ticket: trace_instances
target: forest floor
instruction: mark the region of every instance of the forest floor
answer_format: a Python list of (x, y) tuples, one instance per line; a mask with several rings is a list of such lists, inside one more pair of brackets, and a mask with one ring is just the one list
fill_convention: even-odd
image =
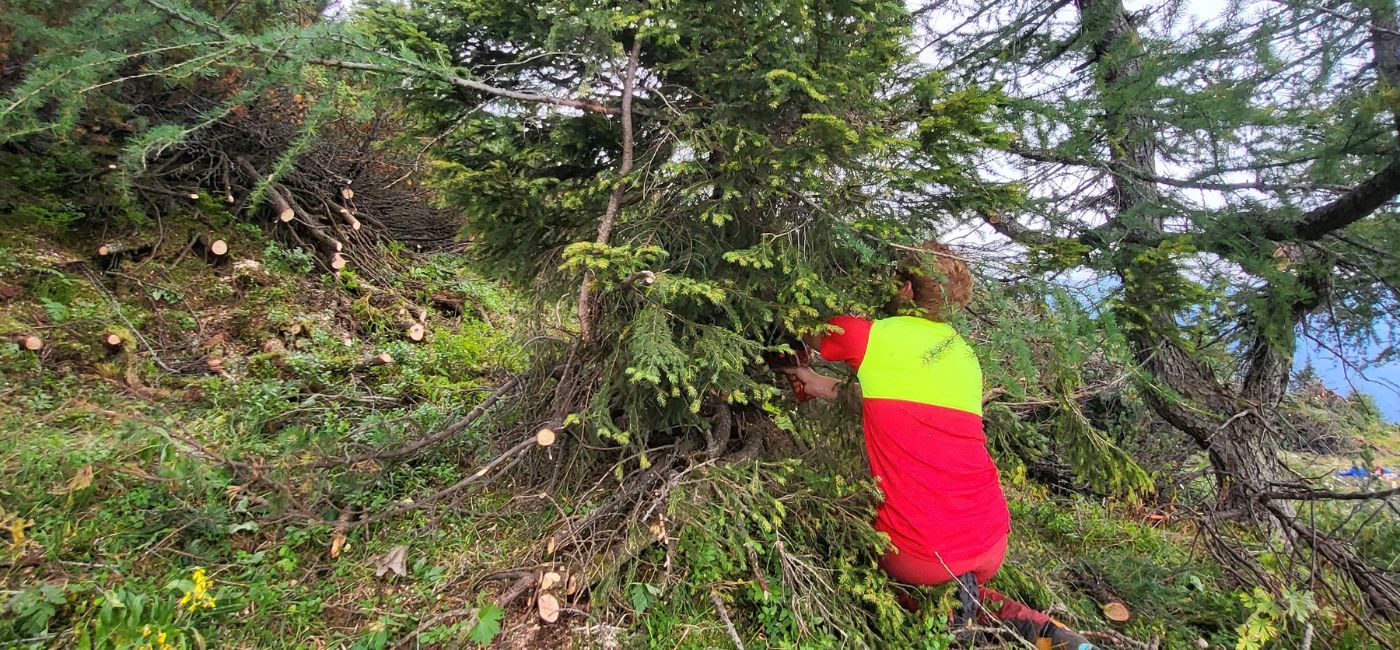
[[(457, 482), (500, 449), (489, 428), (472, 426), (428, 449), (389, 458), (372, 454), (439, 431), (465, 414), (525, 362), (511, 326), (521, 317), (509, 292), (468, 272), (457, 257), (388, 251), (399, 260), (385, 287), (351, 271), (325, 275), (310, 257), (268, 241), (255, 229), (231, 227), (229, 259), (212, 263), (179, 251), (195, 227), (169, 223), (151, 258), (94, 261), (95, 239), (13, 227), (0, 240), (0, 472), (1, 647), (341, 648), (456, 647), (477, 641), (503, 647), (726, 647), (731, 639), (710, 598), (651, 582), (621, 581), (614, 597), (571, 595), (557, 624), (544, 624), (531, 609), (493, 607), (501, 571), (533, 565), (553, 553), (548, 537), (557, 517), (596, 506), (568, 493), (520, 493), (506, 473), (481, 491), (431, 503), (421, 497)], [(1005, 476), (1015, 529), (1007, 565), (994, 585), (1096, 635), (1106, 648), (1236, 647), (1240, 626), (1261, 615), (1201, 549), (1197, 530), (1168, 506), (1131, 504), (1050, 490), (1010, 471)], [(750, 647), (766, 647), (773, 612), (732, 610), (734, 625)], [(808, 452), (840, 456), (822, 462), (860, 472), (858, 448), (843, 443)], [(427, 326), (424, 342), (406, 338), (404, 304), (432, 306), (406, 318)], [(1102, 607), (1117, 599), (1132, 613), (1126, 622), (1109, 621)], [(659, 548), (636, 560), (674, 569)], [(22, 349), (23, 334), (42, 338), (40, 351)], [(947, 647), (948, 637), (930, 632), (927, 647)], [(103, 333), (122, 337), (120, 350), (103, 345)], [(334, 507), (345, 499), (364, 505), (355, 513)], [(930, 629), (939, 630), (941, 613), (929, 611)], [(374, 521), (375, 514), (395, 509), (404, 513)], [(1382, 540), (1378, 553), (1399, 553)]]

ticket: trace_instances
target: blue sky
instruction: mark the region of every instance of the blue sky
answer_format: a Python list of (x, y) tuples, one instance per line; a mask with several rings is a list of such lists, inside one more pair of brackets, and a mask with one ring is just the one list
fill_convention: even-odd
[[(1355, 390), (1370, 394), (1375, 400), (1383, 416), (1391, 423), (1400, 422), (1400, 395), (1396, 394), (1400, 386), (1400, 362), (1393, 362), (1374, 366), (1361, 370), (1349, 368), (1334, 355), (1309, 339), (1301, 338), (1294, 366), (1295, 372), (1310, 363), (1328, 387), (1339, 394), (1346, 395)], [(1366, 351), (1372, 355), (1379, 353), (1379, 349)]]
[[(1375, 358), (1382, 352), (1384, 345), (1376, 342), (1362, 350), (1348, 349), (1342, 351), (1351, 357), (1351, 366), (1343, 362), (1325, 347), (1300, 332), (1293, 367), (1295, 373), (1310, 364), (1326, 386), (1344, 397), (1356, 391), (1372, 395), (1384, 419), (1392, 423), (1400, 423), (1400, 360), (1362, 368), (1354, 367), (1358, 358)], [(1082, 305), (1092, 311), (1100, 309), (1103, 301), (1118, 285), (1116, 279), (1085, 270), (1076, 270), (1061, 280), (1061, 284), (1080, 300)], [(1375, 332), (1376, 341), (1390, 341), (1390, 323), (1379, 323)]]

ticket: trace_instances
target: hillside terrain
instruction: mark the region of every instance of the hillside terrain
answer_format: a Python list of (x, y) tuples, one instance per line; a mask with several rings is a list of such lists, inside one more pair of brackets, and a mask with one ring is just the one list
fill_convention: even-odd
[[(8, 0), (0, 14), (0, 648), (30, 649), (357, 648), (998, 648), (1046, 637), (1112, 650), (1400, 648), (1400, 485), (1400, 427), (1386, 419), (1397, 393), (1338, 391), (1306, 363), (1320, 349), (1349, 377), (1397, 363), (1400, 350), (1400, 11), (1395, 0), (1243, 0), (1217, 6), (1108, 0), (751, 0), (363, 0)], [(980, 563), (981, 600), (948, 586), (947, 559)], [(995, 569), (1009, 516), (1007, 562)]]
[[(800, 426), (810, 439), (729, 468), (695, 471), (658, 520), (676, 529), (603, 588), (566, 594), (558, 623), (547, 624), (521, 602), (502, 611), (492, 601), (522, 571), (554, 568), (567, 574), (589, 559), (551, 551), (562, 515), (585, 513), (616, 486), (520, 490), (509, 471), (494, 472), (472, 490), (442, 494), (501, 451), (500, 420), (463, 418), (521, 369), (523, 342), (512, 334), (521, 305), (509, 290), (471, 274), (460, 255), (394, 253), (390, 286), (370, 287), (347, 270), (333, 276), (315, 270), (309, 258), (234, 223), (194, 220), (164, 225), (165, 245), (105, 269), (92, 255), (101, 240), (34, 227), (12, 226), (0, 246), (0, 280), (6, 288), (0, 417), (7, 483), (0, 497), (8, 537), (3, 636), (10, 647), (355, 647), (455, 647), (473, 640), (503, 647), (715, 647), (730, 642), (710, 590), (729, 603), (727, 615), (746, 643), (760, 647), (798, 638), (793, 615), (824, 606), (801, 602), (833, 590), (918, 630), (922, 647), (948, 646), (940, 608), (911, 618), (892, 604), (893, 587), (870, 570), (877, 541), (838, 550), (825, 535), (864, 533), (871, 503), (855, 420), (834, 410)], [(1094, 633), (1105, 647), (1233, 647), (1249, 622), (1290, 615), (1259, 601), (1204, 552), (1200, 529), (1170, 499), (1127, 502), (1042, 484), (1013, 457), (1002, 459), (1015, 528), (1009, 563), (993, 584)], [(811, 564), (812, 579), (841, 581), (798, 592), (734, 543), (733, 532), (752, 529), (791, 543), (777, 557)], [(1357, 420), (1330, 393), (1307, 408), (1334, 435), (1356, 445)], [(230, 233), (229, 258), (212, 263), (185, 253), (179, 244), (206, 230)], [(1400, 561), (1394, 524), (1368, 522), (1360, 538), (1382, 562)], [(423, 342), (410, 341), (394, 304), (431, 303)], [(1378, 459), (1394, 458), (1395, 427), (1372, 423), (1364, 431)], [(1329, 469), (1353, 462), (1358, 446), (1338, 455), (1294, 454), (1297, 465)], [(1122, 624), (1106, 618), (1105, 604), (1125, 603), (1132, 617)], [(717, 487), (725, 499), (696, 512), (694, 498)], [(41, 336), (41, 350), (22, 349), (22, 335)], [(931, 590), (922, 599), (947, 602), (946, 590)], [(122, 337), (116, 349), (103, 344), (104, 333)]]

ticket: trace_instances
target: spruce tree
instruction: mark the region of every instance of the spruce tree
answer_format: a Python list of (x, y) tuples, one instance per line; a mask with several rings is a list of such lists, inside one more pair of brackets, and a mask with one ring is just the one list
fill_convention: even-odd
[[(624, 444), (643, 444), (658, 430), (671, 436), (708, 429), (717, 409), (744, 403), (773, 411), (771, 378), (757, 363), (786, 334), (811, 332), (836, 311), (869, 313), (888, 299), (892, 283), (880, 264), (894, 258), (892, 244), (912, 244), (932, 234), (958, 203), (994, 201), (964, 196), (967, 155), (997, 134), (983, 116), (992, 96), (949, 84), (911, 60), (906, 50), (910, 21), (898, 2), (716, 6), (711, 3), (626, 4), (580, 8), (574, 3), (482, 3), (447, 1), (373, 6), (375, 35), (385, 43), (411, 43), (417, 59), (446, 61), (507, 87), (560, 96), (586, 96), (601, 107), (594, 112), (510, 107), (487, 95), (409, 90), (412, 103), (447, 133), (440, 143), (446, 163), (448, 200), (466, 209), (476, 254), (503, 277), (531, 284), (542, 303), (563, 300), (567, 312), (582, 299), (578, 372), (567, 376), (554, 416), (584, 437), (601, 434)], [(937, 186), (946, 198), (912, 214), (884, 199), (895, 189)], [(628, 87), (632, 95), (630, 115), (619, 113)]]

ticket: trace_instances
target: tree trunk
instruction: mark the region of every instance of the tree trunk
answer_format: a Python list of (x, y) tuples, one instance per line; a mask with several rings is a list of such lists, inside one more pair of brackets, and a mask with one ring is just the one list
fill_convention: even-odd
[[(1209, 362), (1184, 347), (1170, 288), (1184, 277), (1173, 257), (1153, 247), (1164, 229), (1156, 210), (1161, 200), (1155, 184), (1141, 179), (1156, 178), (1156, 131), (1148, 116), (1152, 114), (1138, 92), (1152, 85), (1141, 82), (1141, 40), (1120, 0), (1077, 0), (1083, 30), (1093, 38), (1093, 60), (1112, 169), (1126, 171), (1110, 175), (1115, 210), (1107, 226), (1121, 235), (1121, 244), (1112, 252), (1114, 269), (1123, 283), (1126, 306), (1121, 310), (1130, 346), (1152, 382), (1144, 393), (1149, 406), (1168, 423), (1189, 435), (1208, 455), (1219, 486), (1222, 506), (1255, 518), (1296, 545), (1300, 540), (1356, 584), (1372, 611), (1392, 614), (1400, 610), (1400, 596), (1384, 577), (1337, 542), (1299, 524), (1291, 504), (1269, 499), (1265, 492), (1287, 475), (1277, 449), (1275, 408), (1283, 396), (1293, 356), (1292, 327), (1323, 300), (1326, 282), (1313, 275), (1301, 278), (1314, 295), (1280, 309), (1254, 314), (1247, 324), (1253, 336), (1244, 361), (1247, 365), (1239, 390), (1217, 377)], [(1395, 195), (1384, 182), (1391, 167), (1328, 206), (1313, 211), (1289, 234), (1296, 239), (1310, 239), (1313, 230), (1336, 229), (1360, 218), (1353, 203), (1379, 204)], [(1394, 7), (1373, 14), (1377, 64), (1384, 87), (1400, 84), (1400, 37), (1394, 37)], [(1287, 320), (1286, 327), (1270, 336), (1271, 317)]]
[[(1178, 343), (1181, 333), (1170, 297), (1163, 288), (1183, 276), (1175, 260), (1154, 250), (1150, 243), (1163, 233), (1158, 186), (1146, 179), (1156, 177), (1156, 130), (1142, 99), (1141, 40), (1121, 0), (1078, 0), (1082, 31), (1091, 36), (1094, 66), (1112, 168), (1133, 172), (1110, 175), (1115, 212), (1109, 219), (1109, 227), (1121, 233), (1124, 244), (1114, 253), (1114, 268), (1124, 284), (1128, 337), (1135, 355), (1154, 384), (1146, 393), (1148, 405), (1164, 420), (1190, 436), (1209, 456), (1225, 503), (1249, 513), (1257, 510), (1250, 493), (1280, 479), (1283, 471), (1271, 433), (1270, 411), (1237, 395), (1215, 376), (1211, 366)], [(1259, 367), (1271, 376), (1259, 378), (1262, 385), (1276, 386), (1277, 363)], [(1275, 354), (1270, 346), (1263, 353)]]
[(1245, 359), (1247, 370), (1243, 379), (1242, 392), (1245, 398), (1257, 404), (1262, 408), (1271, 410), (1281, 402), (1286, 392), (1289, 374), (1291, 370), (1295, 348), (1291, 341), (1272, 341), (1264, 332), (1257, 332)]
[(1209, 365), (1193, 356), (1173, 341), (1145, 330), (1137, 330), (1129, 335), (1135, 354), (1157, 385), (1145, 392), (1147, 402), (1156, 413), (1174, 427), (1190, 436), (1209, 456), (1224, 507), (1250, 513), (1258, 509), (1252, 494), (1282, 479), (1284, 471), (1273, 435), (1272, 410), (1232, 394), (1231, 390), (1216, 379)]

